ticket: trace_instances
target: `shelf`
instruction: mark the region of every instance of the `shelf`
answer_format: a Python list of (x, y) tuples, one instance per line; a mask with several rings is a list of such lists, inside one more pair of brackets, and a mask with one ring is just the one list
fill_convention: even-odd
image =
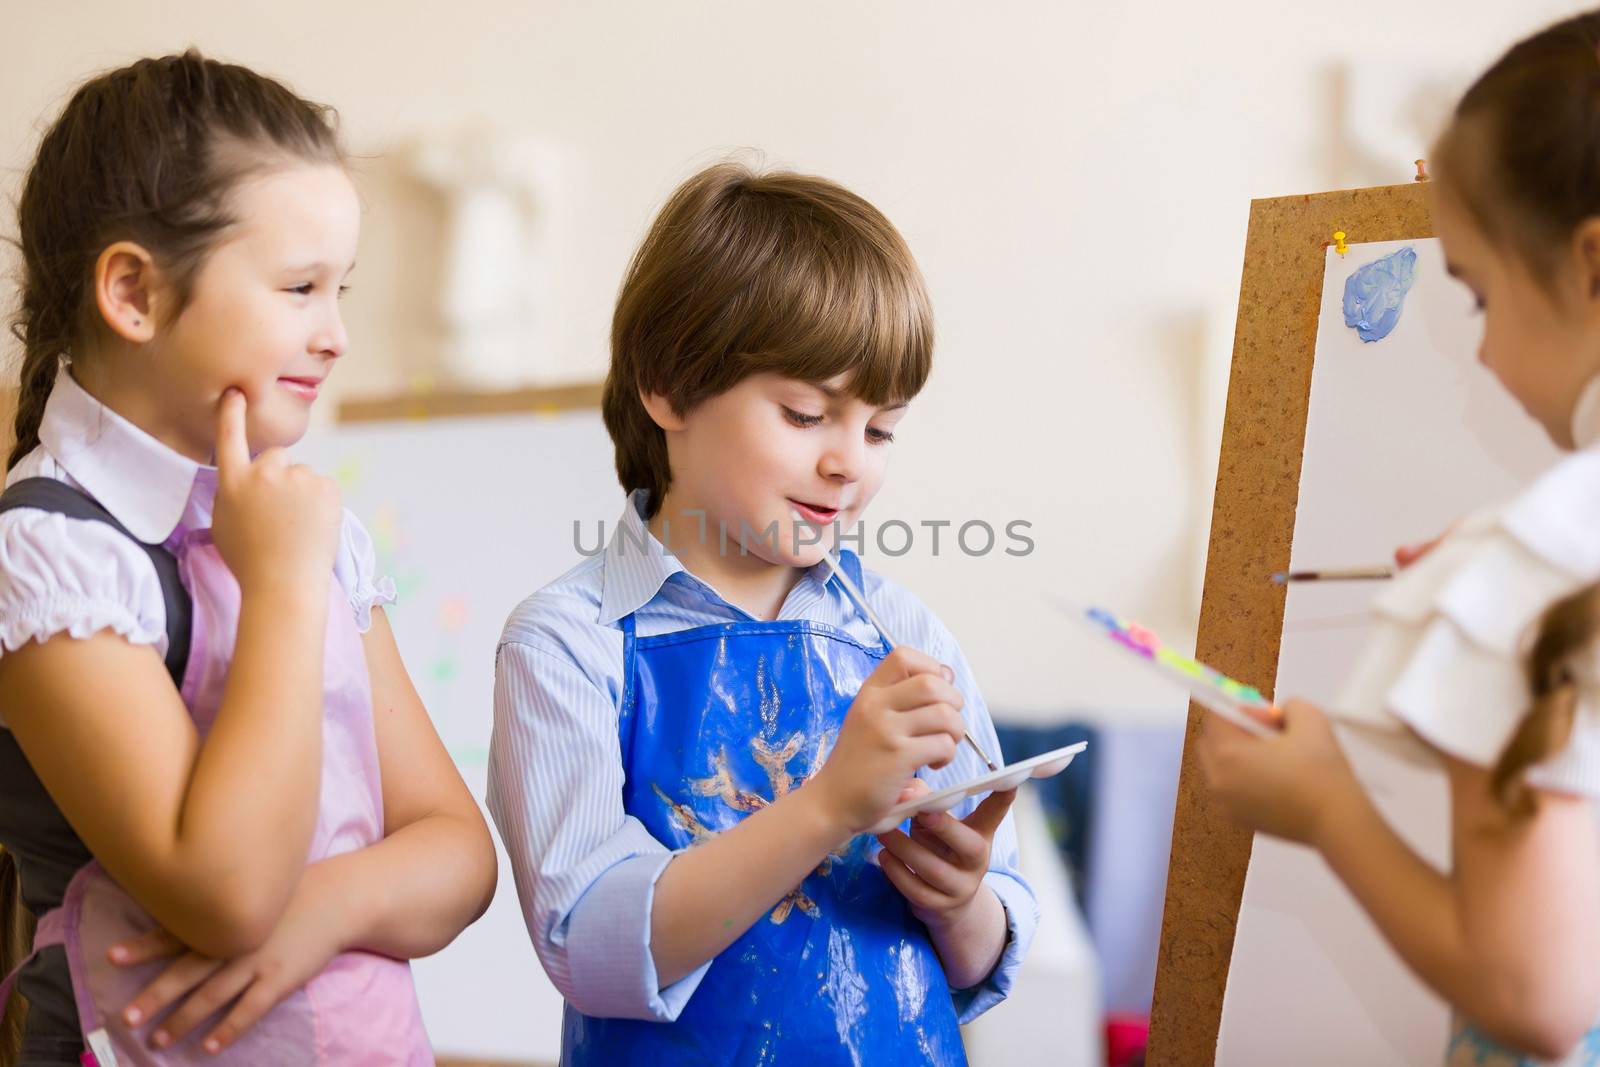
[(487, 392), (428, 390), (382, 396), (349, 398), (339, 402), (337, 418), (341, 424), (378, 421), (464, 417), (490, 415), (540, 413), (544, 414), (586, 409), (599, 409), (603, 383), (585, 382), (565, 385)]

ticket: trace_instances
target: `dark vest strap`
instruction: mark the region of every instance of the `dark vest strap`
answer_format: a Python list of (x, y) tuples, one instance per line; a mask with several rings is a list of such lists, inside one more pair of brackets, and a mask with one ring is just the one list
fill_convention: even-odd
[(164, 598), (168, 647), (165, 663), (175, 685), (181, 686), (189, 655), (192, 607), (190, 597), (181, 580), (176, 559), (163, 545), (143, 543), (101, 505), (82, 491), (54, 478), (34, 477), (18, 481), (0, 493), (0, 513), (17, 508), (29, 508), (63, 515), (69, 518), (103, 522), (144, 549), (155, 567)]

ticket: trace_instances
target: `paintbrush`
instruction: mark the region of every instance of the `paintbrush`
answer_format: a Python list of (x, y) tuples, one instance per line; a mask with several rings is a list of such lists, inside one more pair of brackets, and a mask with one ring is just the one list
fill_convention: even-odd
[[(834, 576), (838, 579), (847, 596), (856, 607), (879, 632), (885, 643), (891, 650), (898, 644), (870, 607), (863, 593), (845, 572), (834, 554), (824, 546), (820, 545), (824, 558)], [(979, 756), (990, 771), (996, 770), (997, 766), (970, 733), (965, 732), (965, 740)], [(795, 515), (798, 521), (805, 521), (801, 516)]]
[(1294, 570), (1274, 573), (1271, 580), (1276, 584), (1285, 584), (1291, 582), (1341, 580), (1386, 580), (1394, 577), (1394, 568), (1386, 565), (1337, 568), (1327, 568), (1316, 570)]

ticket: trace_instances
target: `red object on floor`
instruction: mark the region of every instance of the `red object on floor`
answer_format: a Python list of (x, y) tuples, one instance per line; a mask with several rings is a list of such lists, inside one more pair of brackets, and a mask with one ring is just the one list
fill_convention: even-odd
[(1128, 1067), (1132, 1064), (1142, 1064), (1149, 1033), (1149, 1018), (1142, 1015), (1108, 1015), (1105, 1020), (1106, 1067)]

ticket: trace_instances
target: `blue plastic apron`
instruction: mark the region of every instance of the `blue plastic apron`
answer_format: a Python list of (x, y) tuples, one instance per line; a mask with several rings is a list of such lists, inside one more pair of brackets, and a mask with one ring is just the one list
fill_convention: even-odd
[[(715, 959), (675, 1023), (588, 1017), (566, 1007), (562, 1063), (576, 1067), (609, 1067), (626, 1064), (758, 1064), (764, 1067), (911, 1064), (964, 1065), (966, 1061), (946, 976), (923, 926), (869, 857), (879, 848), (872, 836), (860, 835), (824, 860), (799, 886)], [(868, 648), (838, 628), (804, 620), (715, 624), (638, 639), (631, 614), (622, 620), (625, 642), (625, 692), (619, 721), (626, 810), (667, 846), (676, 850), (724, 830), (777, 797), (797, 788), (821, 766), (862, 683), (886, 654), (885, 647)], [(860, 584), (859, 560), (847, 551), (842, 564)]]

